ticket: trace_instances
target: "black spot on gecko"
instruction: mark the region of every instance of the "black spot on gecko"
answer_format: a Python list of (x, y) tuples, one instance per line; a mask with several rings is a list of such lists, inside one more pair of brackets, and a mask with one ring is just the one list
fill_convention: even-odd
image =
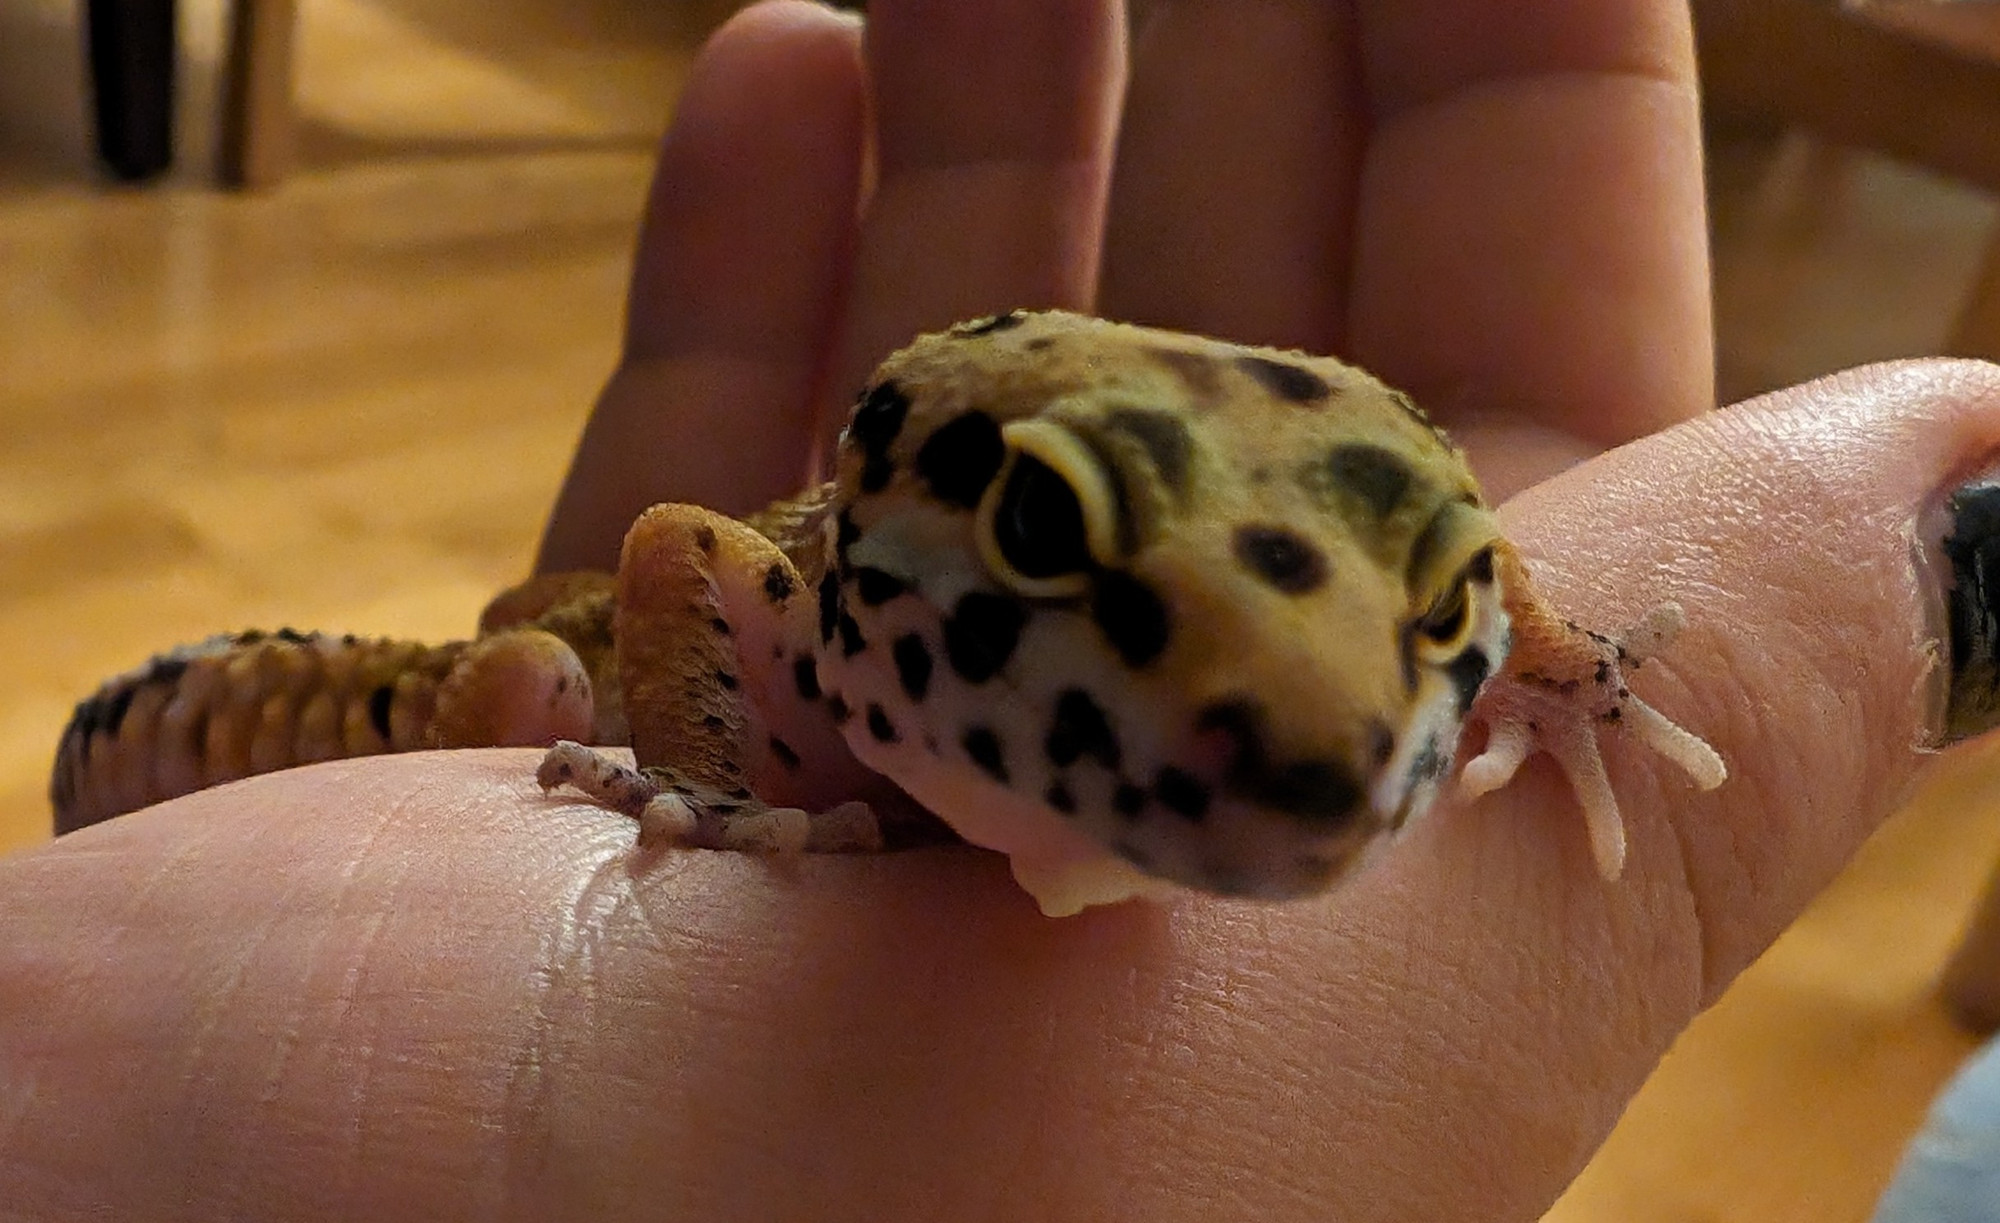
[(773, 756), (788, 769), (797, 770), (801, 764), (801, 760), (794, 748), (778, 737), (772, 736), (769, 740), (769, 749)]
[(1114, 791), (1112, 801), (1113, 809), (1124, 818), (1135, 819), (1142, 814), (1149, 800), (1149, 796), (1143, 788), (1128, 782), (1121, 781)]
[(861, 531), (847, 510), (843, 509), (837, 516), (835, 545), (836, 567), (844, 573), (849, 565), (848, 553), (851, 547), (861, 537)]
[(970, 509), (976, 506), (985, 490), (998, 473), (1006, 454), (998, 422), (982, 411), (969, 411), (939, 427), (923, 444), (916, 457), (916, 469), (938, 499)]
[(1287, 401), (1302, 405), (1317, 404), (1332, 395), (1332, 388), (1320, 375), (1304, 367), (1254, 354), (1245, 354), (1236, 359), (1237, 366), (1273, 394)]
[(885, 456), (870, 455), (865, 457), (858, 481), (860, 490), (869, 493), (881, 492), (892, 480), (895, 473), (895, 464)]
[(1057, 699), (1054, 716), (1044, 746), (1048, 759), (1058, 767), (1067, 767), (1087, 754), (1109, 769), (1117, 769), (1122, 759), (1121, 745), (1103, 710), (1084, 690), (1072, 688), (1063, 691)]
[(1448, 666), (1447, 673), (1456, 690), (1459, 714), (1462, 718), (1469, 710), (1481, 687), (1486, 682), (1491, 670), (1490, 660), (1482, 647), (1471, 646), (1460, 653)]
[(368, 713), (371, 725), (382, 740), (386, 742), (391, 740), (391, 714), (395, 693), (392, 685), (384, 684), (373, 689), (368, 699)]
[(185, 674), (191, 662), (186, 657), (160, 656), (151, 660), (143, 682), (150, 685), (161, 686), (177, 684)]
[(849, 438), (869, 457), (883, 456), (893, 444), (903, 427), (911, 405), (909, 398), (894, 381), (884, 381), (865, 391), (859, 401), (848, 427)]
[(1018, 327), (1026, 321), (1027, 314), (1019, 309), (966, 322), (952, 328), (950, 333), (954, 338), (966, 339), (989, 335)]
[(1154, 345), (1142, 349), (1145, 355), (1176, 376), (1199, 404), (1214, 401), (1220, 390), (1217, 360), (1204, 354), (1166, 346)]
[(793, 675), (795, 686), (801, 698), (807, 701), (814, 701), (820, 698), (822, 691), (817, 672), (816, 660), (810, 656), (801, 656), (793, 663)]
[(1422, 781), (1436, 781), (1442, 779), (1449, 770), (1452, 758), (1442, 750), (1440, 739), (1433, 734), (1426, 742), (1413, 761), (1411, 769), (1412, 776)]
[(1005, 763), (1003, 746), (994, 731), (984, 726), (975, 726), (966, 731), (961, 741), (961, 745), (970, 759), (983, 771), (1003, 785), (1009, 782), (1009, 773)]
[(1194, 447), (1187, 425), (1176, 417), (1167, 413), (1135, 408), (1121, 408), (1108, 413), (1105, 418), (1106, 425), (1132, 438), (1146, 451), (1161, 481), (1176, 497), (1185, 498), (1188, 492), (1189, 471)]
[(276, 640), (287, 643), (297, 645), (308, 644), (314, 640), (317, 635), (308, 633), (289, 627), (280, 627), (273, 635)]
[(1142, 667), (1156, 659), (1166, 646), (1169, 634), (1167, 609), (1157, 594), (1146, 584), (1122, 571), (1108, 570), (1098, 575), (1093, 592), (1092, 618), (1129, 667)]
[(739, 686), (738, 678), (733, 674), (725, 671), (717, 670), (714, 677), (717, 683), (726, 690), (733, 691), (737, 690)]
[(788, 566), (781, 562), (773, 562), (766, 571), (763, 582), (763, 589), (767, 600), (774, 604), (782, 603), (795, 593), (796, 585)]
[(1017, 600), (990, 593), (975, 591), (962, 596), (944, 625), (944, 642), (948, 659), (955, 673), (970, 683), (982, 683), (992, 678), (1011, 659), (1027, 617), (1026, 611)]
[(728, 621), (720, 617), (715, 617), (710, 620), (710, 625), (713, 631), (722, 636), (729, 636), (733, 634), (733, 630)]
[(1319, 588), (1328, 578), (1328, 564), (1324, 555), (1311, 543), (1289, 529), (1274, 526), (1253, 525), (1237, 527), (1232, 540), (1237, 561), (1278, 591), (1290, 595), (1303, 595)]
[(870, 607), (877, 607), (905, 593), (909, 588), (909, 584), (899, 577), (874, 567), (860, 567), (854, 571), (857, 592), (863, 604)]
[(719, 732), (728, 730), (728, 723), (724, 718), (715, 714), (710, 714), (703, 717), (702, 724), (707, 730)]
[(851, 657), (865, 650), (867, 645), (857, 621), (850, 615), (843, 613), (838, 618), (837, 628), (844, 657)]
[(1381, 446), (1365, 443), (1348, 443), (1333, 447), (1324, 457), (1305, 464), (1298, 472), (1299, 485), (1319, 504), (1332, 510), (1356, 502), (1375, 519), (1387, 518), (1402, 504), (1416, 478), (1404, 458)]
[(1077, 803), (1073, 794), (1064, 782), (1057, 780), (1049, 784), (1044, 794), (1044, 802), (1050, 808), (1065, 815), (1074, 814), (1077, 808)]
[(1476, 583), (1489, 584), (1495, 579), (1495, 560), (1492, 547), (1481, 549), (1467, 564), (1466, 572), (1468, 579)]
[(892, 645), (892, 656), (902, 688), (912, 700), (920, 702), (925, 699), (934, 666), (932, 655), (922, 638), (914, 632), (898, 638)]
[(136, 696), (136, 688), (131, 685), (123, 685), (106, 699), (93, 703), (89, 720), (92, 733), (99, 733), (111, 738), (116, 736)]
[(693, 533), (693, 540), (696, 546), (704, 555), (711, 554), (717, 545), (717, 537), (713, 528), (705, 524), (697, 527)]
[(898, 732), (881, 705), (874, 703), (869, 703), (866, 713), (866, 724), (871, 736), (879, 742), (886, 744), (895, 743), (899, 738)]
[(831, 644), (840, 616), (840, 588), (837, 574), (830, 570), (822, 579), (818, 588), (818, 616), (820, 636), (823, 644)]
[(1200, 823), (1206, 816), (1211, 800), (1210, 787), (1191, 774), (1174, 766), (1164, 766), (1156, 773), (1153, 786), (1154, 795), (1163, 806), (1193, 823)]
[(836, 725), (843, 725), (851, 719), (852, 715), (851, 707), (847, 703), (839, 694), (835, 694), (828, 698), (827, 706), (829, 714)]

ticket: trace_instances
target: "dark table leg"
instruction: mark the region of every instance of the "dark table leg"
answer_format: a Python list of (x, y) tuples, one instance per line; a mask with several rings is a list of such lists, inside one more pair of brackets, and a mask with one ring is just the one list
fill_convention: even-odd
[(87, 41), (100, 157), (118, 177), (131, 182), (158, 175), (172, 163), (176, 35), (176, 0), (86, 0)]

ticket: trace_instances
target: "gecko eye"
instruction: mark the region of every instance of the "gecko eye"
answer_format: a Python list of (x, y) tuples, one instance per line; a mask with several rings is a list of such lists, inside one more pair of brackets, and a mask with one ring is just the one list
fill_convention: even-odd
[(1063, 427), (1041, 419), (1011, 422), (1003, 431), (1009, 452), (1001, 477), (992, 483), (978, 510), (977, 528), (982, 559), (995, 577), (1021, 595), (1040, 598), (1074, 597), (1086, 591), (1090, 573), (1115, 532), (1115, 497), (1101, 464), (1083, 443)]
[(1415, 625), (1417, 651), (1425, 661), (1440, 662), (1455, 657), (1466, 645), (1473, 627), (1471, 612), (1470, 574), (1461, 574)]
[(1087, 569), (1090, 559), (1082, 509), (1074, 492), (1058, 473), (1033, 455), (1023, 455), (1014, 463), (996, 505), (992, 528), (995, 545), (1001, 557), (1019, 576), (1036, 582)]

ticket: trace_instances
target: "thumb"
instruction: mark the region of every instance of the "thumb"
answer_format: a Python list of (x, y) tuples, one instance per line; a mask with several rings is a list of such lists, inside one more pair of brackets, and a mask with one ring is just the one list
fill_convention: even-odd
[[(1621, 880), (1600, 882), (1575, 800), (1554, 763), (1534, 758), (1511, 784), (1467, 808), (1448, 806), (1413, 827), (1382, 863), (1337, 892), (1324, 910), (1302, 905), (1263, 918), (1257, 945), (1271, 948), (1273, 996), (1237, 1005), (1264, 1016), (1282, 1049), (1311, 1049), (1327, 1067), (1285, 1133), (1339, 1124), (1327, 1146), (1321, 1193), (1371, 1180), (1382, 1192), (1374, 1218), (1537, 1218), (1595, 1149), (1680, 1030), (1796, 917), (1904, 795), (1940, 743), (1950, 688), (1959, 736), (1993, 721), (2000, 704), (1946, 644), (1946, 607), (1956, 600), (1959, 623), (1991, 623), (1980, 585), (1954, 582), (1941, 540), (2000, 555), (2000, 530), (1950, 509), (2000, 500), (2000, 367), (1928, 360), (1856, 370), (1709, 415), (1595, 458), (1514, 498), (1501, 514), (1549, 601), (1584, 626), (1617, 630), (1667, 600), (1681, 605), (1687, 626), (1633, 681), (1636, 694), (1710, 743), (1728, 763), (1730, 778), (1710, 792), (1614, 728), (1599, 733), (1630, 844)], [(1218, 923), (1188, 943), (1218, 962), (1244, 958), (1242, 934)], [(1395, 1066), (1357, 1091), (1343, 1069)]]
[[(1577, 619), (1603, 629), (1636, 622), (1662, 600), (1680, 603), (1689, 626), (1634, 685), (1723, 754), (1732, 775), (1718, 791), (1699, 795), (1668, 765), (1611, 732), (1603, 736), (1635, 851), (1628, 868), (1639, 882), (1678, 881), (1701, 939), (1700, 1000), (1709, 1002), (1803, 907), (1897, 803), (1936, 748), (2000, 722), (1990, 655), (1966, 640), (2000, 613), (1981, 602), (1990, 592), (1953, 566), (1983, 551), (2000, 560), (2000, 475), (1991, 469), (2000, 439), (2000, 369), (1979, 363), (1927, 361), (1864, 368), (1767, 396), (1605, 455), (1519, 496), (1502, 511), (1547, 597)], [(1570, 810), (1550, 771), (1510, 799), (1516, 804)]]

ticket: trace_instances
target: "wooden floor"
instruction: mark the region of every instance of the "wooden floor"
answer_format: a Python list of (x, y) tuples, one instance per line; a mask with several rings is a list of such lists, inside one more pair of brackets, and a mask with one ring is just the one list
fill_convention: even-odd
[[(305, 0), (300, 55), (305, 165), (280, 191), (258, 198), (216, 196), (193, 174), (143, 193), (102, 187), (87, 168), (68, 0), (0, 3), (0, 650), (12, 668), (0, 717), (0, 852), (46, 836), (45, 768), (71, 701), (159, 646), (229, 627), (281, 624), (432, 635), (463, 632), (487, 593), (521, 572), (587, 404), (613, 358), (624, 273), (649, 157), (701, 7), (625, 0)], [(2000, 769), (1964, 767), (1912, 804), (1786, 939), (1686, 1035), (1591, 1169), (1551, 1217), (1565, 1223), (1831, 1223), (1863, 1219), (1929, 1096), (1969, 1047), (1933, 1001), (1932, 977), (2000, 844)], [(1789, 140), (1723, 142), (1713, 163), (1724, 386), (1731, 398), (1866, 360), (1936, 349), (1995, 215), (1986, 199), (1911, 172)], [(196, 64), (186, 83), (191, 162), (201, 158), (219, 0), (182, 4)]]

